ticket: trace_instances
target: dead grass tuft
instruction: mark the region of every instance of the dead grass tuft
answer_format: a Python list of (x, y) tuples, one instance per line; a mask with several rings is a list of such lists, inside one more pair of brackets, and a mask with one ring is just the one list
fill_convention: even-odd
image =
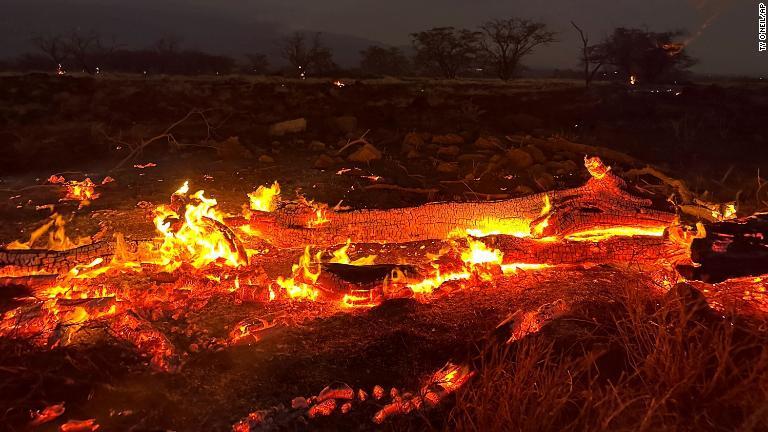
[(541, 332), (510, 347), (490, 350), (478, 360), (479, 377), (460, 394), (445, 426), (448, 430), (477, 431), (538, 431), (561, 430), (618, 431), (736, 430), (743, 431), (765, 430), (768, 420), (768, 336), (752, 325), (714, 314), (696, 291), (683, 290), (680, 296), (663, 300), (627, 295), (619, 303), (600, 308), (584, 307), (569, 317), (552, 323)]

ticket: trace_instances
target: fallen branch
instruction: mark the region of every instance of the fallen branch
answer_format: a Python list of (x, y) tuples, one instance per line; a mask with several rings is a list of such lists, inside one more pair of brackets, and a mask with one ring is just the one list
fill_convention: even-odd
[[(114, 167), (109, 171), (114, 171), (120, 169), (127, 163), (143, 152), (148, 146), (158, 141), (165, 140), (169, 144), (176, 146), (181, 146), (172, 133), (174, 129), (185, 122), (189, 119), (195, 116), (200, 116), (207, 128), (208, 134), (206, 141), (210, 139), (212, 128), (205, 115), (209, 110), (203, 110), (195, 109), (186, 114), (183, 118), (173, 123), (160, 134), (147, 140), (143, 139), (137, 144), (133, 144), (114, 138), (101, 131), (105, 138), (113, 142), (130, 148), (131, 152)], [(212, 147), (204, 145), (195, 145), (193, 146)]]

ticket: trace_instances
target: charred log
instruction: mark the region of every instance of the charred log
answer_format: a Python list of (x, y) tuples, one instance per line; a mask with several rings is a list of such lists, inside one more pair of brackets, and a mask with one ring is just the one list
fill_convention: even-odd
[(675, 219), (674, 213), (653, 208), (651, 201), (634, 196), (626, 191), (626, 185), (621, 179), (606, 171), (591, 179), (582, 187), (493, 202), (453, 202), (431, 203), (416, 207), (385, 210), (361, 210), (345, 212), (329, 212), (323, 224), (312, 224), (316, 210), (299, 203), (285, 205), (271, 213), (255, 212), (249, 223), (267, 241), (280, 248), (294, 248), (309, 244), (321, 247), (328, 247), (344, 243), (349, 239), (354, 243), (399, 243), (445, 239), (456, 233), (477, 231), (539, 237), (566, 236), (586, 231), (603, 230), (619, 227), (657, 228), (671, 225)]
[(711, 283), (721, 282), (727, 279), (739, 277), (764, 275), (768, 273), (768, 213), (760, 213), (748, 217), (729, 221), (719, 222), (706, 226), (706, 237), (694, 239), (691, 245), (691, 259), (697, 266), (683, 266), (678, 269), (689, 279), (705, 281)]

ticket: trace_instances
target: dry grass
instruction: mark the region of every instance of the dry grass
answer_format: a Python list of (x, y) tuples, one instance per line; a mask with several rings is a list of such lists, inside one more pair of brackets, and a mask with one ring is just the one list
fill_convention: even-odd
[(765, 333), (745, 323), (738, 323), (713, 313), (701, 300), (692, 302), (675, 299), (657, 301), (632, 294), (605, 310), (582, 310), (511, 347), (491, 350), (479, 360), (480, 376), (458, 396), (446, 426), (448, 430), (491, 431), (540, 431), (563, 430), (616, 431), (679, 431), (731, 430), (748, 431), (766, 430), (768, 423), (768, 339)]

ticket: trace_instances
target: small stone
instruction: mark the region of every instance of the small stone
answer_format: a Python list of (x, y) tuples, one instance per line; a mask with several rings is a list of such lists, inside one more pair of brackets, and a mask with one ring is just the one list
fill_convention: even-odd
[(423, 146), (425, 142), (420, 133), (410, 132), (404, 137), (403, 142), (401, 148), (402, 153), (408, 153), (413, 150), (417, 150)]
[(453, 145), (454, 146), (448, 146), (442, 147), (438, 150), (437, 155), (440, 156), (445, 156), (451, 158), (453, 158), (460, 154), (461, 149), (457, 146)]
[(252, 158), (253, 154), (241, 144), (238, 137), (231, 137), (216, 145), (218, 156), (226, 160), (231, 160)]
[(497, 149), (502, 148), (501, 142), (498, 138), (494, 137), (480, 137), (475, 141), (474, 146), (480, 149)]
[(519, 149), (512, 149), (507, 152), (507, 158), (513, 167), (519, 169), (524, 169), (529, 167), (533, 165), (534, 161), (533, 157), (527, 152), (523, 150)]
[(527, 186), (523, 185), (520, 185), (515, 188), (513, 192), (516, 194), (521, 195), (529, 195), (534, 194), (534, 190), (531, 188)]
[(275, 161), (275, 159), (268, 155), (261, 155), (258, 159), (259, 162), (262, 163), (274, 163)]
[(291, 407), (294, 409), (305, 409), (308, 407), (308, 403), (305, 397), (297, 397), (291, 400)]
[(406, 159), (416, 159), (421, 157), (421, 155), (417, 150), (413, 149), (414, 150), (409, 151), (406, 157), (408, 158)]
[(552, 190), (555, 185), (555, 179), (551, 174), (544, 172), (534, 176), (534, 180), (541, 190), (545, 191)]
[(283, 136), (287, 134), (291, 134), (300, 133), (306, 131), (307, 126), (307, 122), (305, 118), (297, 118), (299, 119), (290, 120), (277, 123), (270, 126), (269, 131), (269, 136)]
[(547, 170), (545, 166), (541, 164), (536, 164), (534, 165), (533, 165), (527, 169), (528, 173), (533, 177), (547, 172)]
[(458, 172), (458, 165), (457, 163), (447, 162), (442, 162), (437, 165), (436, 170), (441, 173), (446, 174), (457, 174)]
[(322, 151), (326, 149), (326, 145), (323, 142), (315, 140), (315, 141), (310, 142), (309, 146), (309, 150), (312, 151)]
[(340, 410), (342, 414), (348, 414), (351, 410), (352, 406), (351, 403), (347, 402), (348, 403), (344, 403), (341, 407)]
[(464, 143), (464, 138), (459, 135), (455, 134), (447, 134), (443, 135), (436, 135), (432, 137), (432, 143), (443, 145), (460, 145)]
[(544, 163), (547, 159), (543, 151), (536, 147), (532, 145), (528, 145), (523, 148), (523, 150), (529, 153), (533, 158), (536, 163)]
[(379, 385), (375, 385), (372, 392), (373, 396), (375, 400), (379, 400), (384, 397), (385, 390)]
[(324, 154), (319, 156), (315, 162), (314, 167), (320, 169), (328, 169), (334, 166), (336, 163), (335, 159), (328, 155)]
[(370, 144), (366, 143), (360, 148), (348, 156), (347, 160), (351, 162), (368, 163), (375, 160), (379, 160), (382, 158), (382, 154), (377, 148)]

